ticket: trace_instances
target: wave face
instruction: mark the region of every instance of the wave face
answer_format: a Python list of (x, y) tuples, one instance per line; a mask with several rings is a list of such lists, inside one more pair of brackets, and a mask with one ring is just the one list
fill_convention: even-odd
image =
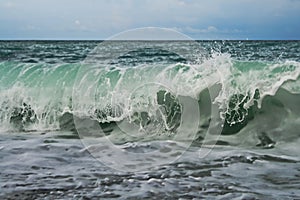
[[(59, 129), (76, 131), (79, 125), (73, 122), (88, 120), (98, 125), (109, 134), (118, 123), (125, 122), (131, 124), (130, 129), (139, 132), (144, 132), (150, 135), (172, 135), (184, 130), (180, 127), (186, 119), (192, 124), (182, 127), (188, 129), (192, 126), (196, 127), (198, 138), (203, 138), (208, 131), (213, 135), (216, 127), (220, 127), (221, 138), (233, 135), (241, 135), (251, 132), (256, 135), (256, 144), (269, 147), (278, 139), (284, 138), (277, 132), (288, 132), (290, 136), (283, 137), (288, 138), (298, 137), (297, 129), (300, 125), (299, 121), (300, 111), (300, 74), (299, 49), (299, 42), (282, 43), (276, 42), (252, 42), (211, 43), (203, 43), (206, 56), (200, 55), (201, 61), (191, 63), (177, 54), (167, 50), (145, 48), (132, 51), (106, 63), (98, 64), (86, 62), (81, 62), (95, 43), (80, 43), (75, 51), (71, 51), (70, 43), (53, 44), (31, 43), (27, 44), (28, 52), (14, 57), (12, 52), (20, 50), (6, 49), (6, 54), (2, 48), (0, 68), (0, 128), (4, 131), (55, 130)], [(277, 54), (288, 47), (291, 52), (287, 54), (283, 53), (279, 59)], [(185, 110), (194, 110), (194, 117), (187, 117)], [(37, 47), (43, 49), (42, 53), (35, 55)], [(9, 48), (15, 48), (19, 45), (15, 44)], [(258, 54), (260, 49), (264, 54)]]

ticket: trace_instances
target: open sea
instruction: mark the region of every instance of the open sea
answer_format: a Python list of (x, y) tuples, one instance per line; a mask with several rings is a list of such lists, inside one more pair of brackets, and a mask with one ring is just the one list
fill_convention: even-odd
[(0, 41), (0, 199), (246, 199), (300, 199), (300, 41), (30, 41)]

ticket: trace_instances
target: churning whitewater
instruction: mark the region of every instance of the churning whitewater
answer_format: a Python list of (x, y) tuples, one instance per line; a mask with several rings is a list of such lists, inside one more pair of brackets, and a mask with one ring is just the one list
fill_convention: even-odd
[[(137, 55), (127, 55), (127, 63), (119, 63), (106, 66), (82, 63), (59, 63), (55, 64), (43, 63), (25, 63), (10, 61), (5, 61), (0, 64), (1, 106), (0, 118), (2, 130), (9, 131), (76, 130), (73, 117), (98, 121), (100, 125), (118, 122), (125, 120), (137, 126), (140, 131), (151, 132), (169, 132), (175, 133), (180, 125), (184, 107), (191, 101), (197, 101), (194, 110), (199, 109), (199, 115), (193, 123), (200, 127), (210, 122), (214, 118), (219, 118), (222, 128), (222, 134), (227, 135), (235, 134), (245, 129), (249, 121), (257, 127), (261, 127), (260, 133), (284, 126), (285, 130), (289, 132), (295, 128), (291, 120), (284, 122), (285, 118), (299, 115), (299, 87), (300, 63), (295, 61), (279, 61), (275, 62), (259, 61), (243, 61), (234, 59), (229, 54), (215, 53), (198, 63), (194, 64), (176, 62), (178, 58), (161, 62), (142, 60), (137, 64), (132, 64), (130, 58)], [(149, 54), (158, 57), (172, 57), (164, 52), (156, 52), (152, 49), (146, 49), (138, 54)], [(218, 109), (217, 113), (212, 113), (212, 105)], [(274, 118), (281, 121), (274, 125)]]

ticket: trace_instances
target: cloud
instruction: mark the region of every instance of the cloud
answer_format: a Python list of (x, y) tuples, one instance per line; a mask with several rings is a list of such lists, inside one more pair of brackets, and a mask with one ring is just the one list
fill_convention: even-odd
[(74, 23), (79, 26), (80, 25), (81, 25), (80, 21), (79, 20), (75, 20)]
[(187, 27), (183, 30), (186, 32), (191, 33), (215, 33), (220, 31), (215, 27), (213, 26), (210, 26), (205, 29), (196, 29), (191, 27)]
[(42, 30), (40, 29), (42, 28), (38, 27), (31, 25), (27, 25), (22, 28), (26, 31), (35, 31)]
[(8, 1), (6, 3), (5, 1), (2, 5), (4, 6), (2, 7), (8, 8), (12, 8), (16, 6), (16, 4), (14, 2)]
[(184, 1), (178, 1), (178, 4), (181, 6), (185, 6), (186, 4), (186, 2)]
[(217, 27), (213, 26), (209, 26), (206, 28), (195, 28), (188, 26), (189, 27), (179, 28), (175, 27), (174, 29), (178, 31), (183, 32), (189, 34), (187, 33), (198, 34), (204, 34), (213, 33), (217, 34), (219, 33), (226, 34), (235, 33), (239, 33), (244, 32), (238, 29), (218, 29)]

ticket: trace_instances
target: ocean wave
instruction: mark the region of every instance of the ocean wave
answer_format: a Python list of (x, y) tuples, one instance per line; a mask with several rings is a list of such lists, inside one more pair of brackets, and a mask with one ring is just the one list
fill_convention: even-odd
[(6, 62), (0, 63), (0, 125), (2, 130), (9, 131), (44, 130), (65, 130), (78, 131), (74, 121), (82, 121), (104, 130), (104, 134), (109, 134), (120, 122), (126, 121), (138, 130), (151, 135), (159, 133), (169, 135), (176, 134), (180, 128), (184, 116), (182, 111), (193, 102), (197, 102), (194, 111), (199, 112), (199, 116), (192, 120), (198, 130), (198, 139), (204, 136), (208, 129), (213, 135), (214, 127), (221, 126), (220, 136), (241, 135), (246, 131), (250, 132), (255, 128), (257, 142), (263, 146), (267, 146), (275, 140), (269, 137), (279, 131), (283, 132), (287, 131), (294, 135), (298, 134), (291, 130), (298, 124), (300, 108), (298, 104), (300, 91), (299, 85), (300, 63), (295, 61), (272, 62), (250, 61), (240, 61), (233, 59), (227, 54), (214, 54), (212, 57), (198, 64), (179, 63), (175, 64), (157, 63), (150, 63), (128, 67), (120, 67), (112, 64), (105, 66), (86, 64), (53, 64)]

